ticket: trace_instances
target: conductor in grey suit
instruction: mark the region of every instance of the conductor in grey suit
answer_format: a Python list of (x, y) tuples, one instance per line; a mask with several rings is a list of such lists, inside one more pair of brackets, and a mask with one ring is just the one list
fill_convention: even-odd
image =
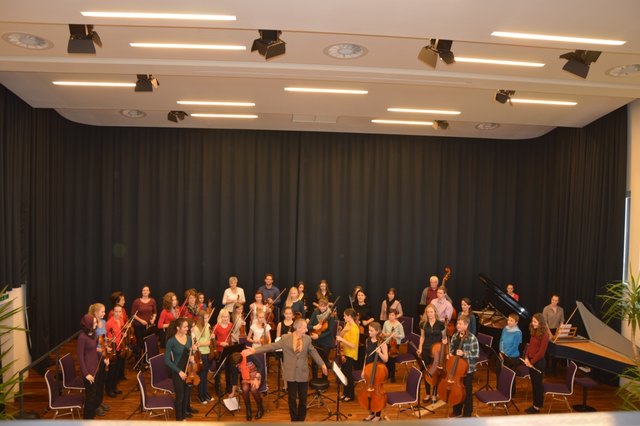
[(294, 322), (294, 332), (283, 336), (279, 341), (253, 349), (254, 348), (247, 349), (252, 353), (260, 353), (274, 351), (281, 348), (283, 353), (284, 374), (284, 378), (287, 382), (288, 400), (291, 421), (304, 421), (306, 417), (307, 396), (309, 381), (309, 377), (308, 356), (311, 355), (315, 363), (320, 366), (324, 375), (328, 373), (327, 368), (319, 354), (313, 346), (311, 337), (306, 334), (307, 328), (306, 320), (299, 319)]

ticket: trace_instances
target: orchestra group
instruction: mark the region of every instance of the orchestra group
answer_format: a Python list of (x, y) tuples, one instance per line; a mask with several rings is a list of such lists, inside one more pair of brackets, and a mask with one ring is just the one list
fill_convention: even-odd
[[(248, 300), (236, 277), (230, 277), (218, 311), (202, 292), (192, 289), (185, 291), (181, 302), (174, 292), (165, 293), (159, 306), (151, 295), (151, 287), (145, 284), (127, 312), (124, 293), (112, 293), (108, 314), (104, 303), (93, 303), (81, 320), (81, 331), (77, 343), (77, 356), (85, 387), (84, 419), (105, 415), (110, 408), (104, 401), (104, 394), (112, 398), (123, 392), (116, 385), (125, 378), (125, 360), (137, 365), (144, 359), (144, 337), (157, 334), (173, 382), (176, 420), (185, 420), (198, 412), (192, 403), (192, 392), (199, 403), (205, 405), (215, 400), (208, 391), (211, 377), (216, 398), (238, 396), (243, 399), (247, 421), (264, 417), (262, 393), (266, 378), (263, 353), (275, 353), (282, 365), (282, 375), (287, 395), (291, 421), (305, 421), (309, 380), (328, 378), (328, 371), (334, 360), (346, 378), (340, 400), (345, 403), (356, 402), (369, 412), (364, 421), (380, 421), (386, 402), (382, 382), (395, 382), (396, 362), (400, 344), (405, 338), (402, 303), (396, 297), (396, 289), (390, 288), (375, 313), (362, 286), (356, 286), (338, 315), (338, 304), (325, 280), (320, 282), (316, 292), (309, 294), (303, 282), (281, 291), (274, 283), (273, 274), (266, 274), (264, 282), (253, 295), (253, 300)], [(477, 326), (469, 298), (462, 298), (458, 314), (444, 286), (450, 272), (446, 272), (441, 285), (437, 276), (431, 276), (419, 302), (425, 306), (419, 321), (420, 339), (415, 351), (424, 375), (425, 402), (434, 403), (441, 399), (451, 407), (451, 416), (471, 417), (473, 406), (473, 380), (480, 349), (476, 336)], [(518, 315), (510, 314), (500, 340), (498, 373), (502, 365), (513, 368), (522, 363), (530, 369), (533, 400), (526, 413), (537, 413), (543, 406), (542, 378), (546, 365), (545, 355), (550, 334), (565, 321), (557, 294), (552, 296), (551, 304), (533, 316), (530, 327), (530, 340), (522, 353), (522, 333), (518, 326)], [(356, 395), (353, 372), (358, 370), (364, 383)], [(513, 284), (508, 284), (506, 294), (518, 301)]]

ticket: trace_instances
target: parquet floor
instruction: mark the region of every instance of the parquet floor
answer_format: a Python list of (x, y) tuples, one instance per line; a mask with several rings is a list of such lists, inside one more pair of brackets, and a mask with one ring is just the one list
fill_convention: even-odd
[[(143, 416), (137, 409), (140, 402), (140, 397), (135, 378), (135, 372), (128, 369), (126, 379), (119, 384), (119, 388), (124, 393), (116, 398), (105, 397), (104, 402), (110, 406), (110, 411), (100, 419), (109, 420), (142, 420)], [(24, 385), (25, 393), (24, 401), (25, 413), (36, 413), (43, 419), (53, 419), (53, 412), (47, 411), (48, 395), (43, 376), (33, 369)], [(289, 422), (286, 396), (277, 401), (277, 361), (272, 359), (269, 365), (268, 380), (270, 392), (265, 400), (266, 413), (262, 419), (255, 422)], [(588, 404), (600, 411), (616, 411), (621, 401), (615, 395), (617, 388), (601, 384), (588, 392)], [(516, 394), (514, 401), (522, 413), (524, 409), (531, 405), (531, 393), (529, 381), (518, 380)], [(330, 411), (335, 413), (336, 403), (326, 400), (324, 406), (314, 405), (308, 408), (307, 421), (320, 421), (325, 419)], [(356, 401), (340, 404), (340, 411), (348, 416), (346, 421), (361, 421), (367, 414), (366, 410), (360, 407)], [(191, 405), (199, 411), (192, 420), (217, 420), (218, 416), (215, 411), (204, 417), (216, 402), (205, 405), (199, 404), (194, 391)], [(481, 403), (474, 397), (474, 409), (480, 417), (505, 415), (504, 410), (498, 408), (494, 410)], [(403, 378), (406, 370), (398, 365), (397, 372), (397, 383), (385, 383), (384, 388), (386, 392), (404, 390)], [(446, 405), (442, 405), (430, 413), (423, 411), (423, 419), (438, 418), (447, 418), (450, 411)], [(229, 421), (245, 421), (244, 409), (241, 402), (241, 408), (234, 416), (224, 409), (220, 420)], [(474, 393), (486, 383), (486, 370), (482, 369), (475, 373)], [(336, 379), (334, 373), (330, 372), (331, 386), (324, 395), (329, 398), (336, 400)], [(580, 404), (582, 400), (582, 389), (578, 386), (569, 400), (570, 404)], [(555, 401), (552, 409), (552, 413), (564, 413), (569, 411), (564, 403)], [(545, 377), (545, 381), (561, 383), (564, 379), (564, 370), (560, 369), (555, 377)], [(382, 415), (396, 420), (398, 409), (387, 406)], [(417, 419), (408, 411), (400, 414), (399, 420)], [(75, 355), (75, 345), (70, 344), (60, 354), (69, 352)], [(491, 373), (489, 384), (495, 389), (495, 374)], [(513, 407), (509, 407), (511, 414), (518, 414)], [(356, 393), (364, 385), (360, 384), (356, 388)], [(149, 374), (147, 370), (146, 379), (149, 384)], [(150, 385), (146, 389), (150, 393)], [(215, 394), (211, 388), (210, 394)]]

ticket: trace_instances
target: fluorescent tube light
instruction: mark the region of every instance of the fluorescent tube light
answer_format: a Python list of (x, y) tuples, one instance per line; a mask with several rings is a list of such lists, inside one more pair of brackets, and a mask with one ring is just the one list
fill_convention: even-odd
[(258, 118), (258, 115), (240, 114), (223, 114), (203, 113), (193, 113), (188, 115), (192, 117), (207, 118), (227, 118), (248, 119), (253, 119)]
[(535, 34), (511, 32), (495, 31), (491, 33), (492, 36), (501, 37), (523, 39), (533, 40), (554, 41), (573, 43), (582, 43), (589, 44), (608, 45), (617, 46), (624, 45), (627, 41), (589, 38), (562, 36), (556, 35)]
[(54, 85), (65, 86), (78, 86), (101, 87), (134, 87), (137, 85), (134, 83), (108, 82), (100, 82), (78, 81), (54, 81), (52, 82)]
[(192, 44), (170, 43), (145, 43), (135, 42), (133, 43), (129, 43), (131, 47), (148, 48), (180, 49), (193, 49), (216, 50), (227, 50), (244, 51), (247, 49), (246, 46), (238, 45), (224, 45), (202, 44)]
[(428, 121), (409, 121), (397, 120), (377, 119), (372, 119), (371, 121), (372, 123), (385, 124), (390, 124), (409, 125), (413, 125), (432, 126), (434, 122)]
[(256, 103), (250, 102), (236, 102), (214, 101), (177, 101), (178, 104), (185, 105), (189, 105), (212, 106), (221, 106), (242, 107), (254, 107)]
[(455, 58), (456, 62), (467, 63), (489, 64), (496, 65), (516, 66), (527, 67), (543, 67), (546, 65), (543, 63), (521, 61), (504, 60), (490, 59), (480, 58), (462, 57), (456, 56)]
[(287, 87), (283, 90), (291, 92), (320, 93), (343, 94), (358, 94), (363, 95), (369, 92), (366, 90), (359, 90), (337, 89), (311, 88), (297, 87)]
[(452, 115), (459, 115), (462, 113), (459, 111), (447, 110), (425, 109), (400, 108), (388, 108), (387, 111), (392, 112), (415, 113), (429, 114)]
[(95, 11), (82, 11), (81, 14), (86, 17), (109, 18), (146, 19), (182, 20), (224, 21), (236, 21), (236, 16), (230, 15), (217, 15), (195, 14), (171, 13), (157, 13), (135, 12), (117, 12)]

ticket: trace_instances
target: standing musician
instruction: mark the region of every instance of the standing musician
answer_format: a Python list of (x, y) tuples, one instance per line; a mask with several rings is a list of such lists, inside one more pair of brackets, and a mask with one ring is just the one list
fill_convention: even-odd
[(271, 343), (271, 334), (270, 336), (271, 326), (266, 323), (266, 316), (264, 312), (258, 312), (256, 320), (250, 327), (249, 332), (247, 336), (247, 342), (252, 343), (252, 347), (254, 348)]
[(387, 315), (389, 309), (396, 309), (397, 313), (396, 317), (399, 317), (403, 316), (402, 306), (400, 301), (396, 299), (396, 288), (390, 288), (387, 293), (387, 297), (382, 301), (381, 306), (380, 317), (380, 321), (385, 321), (388, 319)]
[(303, 301), (299, 300), (299, 294), (297, 286), (292, 286), (289, 290), (287, 297), (284, 303), (284, 308), (289, 307), (293, 310), (294, 317), (299, 318), (305, 318), (306, 313)]
[(110, 319), (113, 315), (113, 308), (117, 305), (122, 307), (122, 322), (123, 326), (128, 320), (128, 316), (125, 307), (125, 296), (121, 291), (117, 291), (112, 293), (110, 299), (112, 303), (112, 308), (109, 312), (107, 318)]
[[(97, 323), (95, 331), (95, 334), (97, 342), (97, 347), (100, 352), (106, 349), (106, 353), (102, 352), (102, 357), (109, 358), (111, 349), (106, 338), (107, 329), (106, 328), (106, 321), (104, 320), (106, 309), (102, 303), (95, 303), (89, 306), (88, 313), (96, 318)], [(104, 389), (99, 393), (98, 406), (105, 411), (109, 411), (110, 407), (103, 402)], [(103, 379), (102, 386), (104, 386), (106, 378), (106, 370), (103, 375)], [(104, 342), (103, 346), (100, 344), (102, 338)], [(103, 364), (100, 364), (101, 368), (104, 368)]]
[(291, 421), (304, 421), (306, 417), (307, 397), (309, 378), (308, 356), (311, 355), (315, 363), (322, 368), (323, 375), (328, 375), (328, 370), (322, 359), (312, 344), (311, 336), (306, 335), (307, 325), (305, 320), (301, 319), (295, 321), (294, 326), (294, 332), (283, 336), (279, 341), (260, 347), (256, 349), (250, 348), (251, 353), (261, 353), (274, 351), (278, 349), (282, 349), (284, 366), (284, 379), (287, 383), (288, 398), (288, 402)]
[[(334, 319), (328, 307), (329, 301), (325, 298), (318, 299), (318, 308), (312, 314), (308, 326), (310, 336), (313, 341), (313, 345), (323, 360), (324, 364), (329, 365), (329, 351), (334, 347), (333, 336)], [(317, 378), (318, 369), (316, 365), (312, 363), (312, 378)]]
[[(446, 335), (443, 340), (443, 333), (445, 326), (443, 322), (437, 319), (436, 307), (430, 303), (425, 309), (424, 316), (426, 318), (425, 322), (420, 324), (420, 338), (418, 348), (415, 353), (422, 358), (428, 369), (434, 361), (432, 354), (432, 346), (441, 341), (443, 345), (447, 344)], [(434, 399), (436, 394), (435, 389), (432, 390), (430, 385), (425, 380), (425, 396), (423, 399), (424, 402)], [(436, 387), (437, 383), (433, 386)]]
[(136, 337), (135, 359), (138, 359), (143, 351), (143, 340), (147, 333), (147, 329), (154, 324), (157, 312), (156, 303), (154, 299), (150, 297), (150, 286), (145, 284), (142, 288), (140, 298), (135, 299), (132, 305), (132, 311), (134, 314), (134, 320), (133, 324)]
[[(380, 323), (376, 322), (371, 322), (368, 326), (368, 333), (369, 337), (366, 339), (365, 346), (365, 350), (366, 358), (364, 359), (364, 363), (362, 371), (362, 378), (365, 379), (365, 370), (368, 365), (373, 363), (377, 355), (379, 359), (385, 364), (388, 360), (388, 347), (386, 343), (380, 339), (381, 327)], [(369, 415), (363, 421), (381, 421), (381, 411), (369, 411)], [(366, 388), (362, 390), (366, 392)]]
[(250, 351), (246, 350), (241, 353), (237, 352), (230, 355), (229, 359), (232, 366), (236, 368), (240, 374), (241, 380), (241, 390), (246, 409), (246, 419), (250, 422), (253, 418), (250, 397), (252, 394), (258, 408), (254, 419), (259, 419), (263, 417), (264, 410), (260, 388), (265, 379), (261, 372), (265, 370), (259, 367), (260, 363), (259, 358), (254, 355), (250, 355)]
[(355, 311), (351, 308), (346, 308), (343, 314), (345, 325), (341, 332), (335, 337), (342, 349), (343, 360), (341, 360), (341, 369), (347, 379), (347, 384), (344, 388), (344, 392), (340, 399), (344, 402), (349, 402), (355, 399), (354, 386), (354, 382), (352, 373), (354, 366), (358, 359), (358, 347), (360, 334), (358, 326), (355, 320)]
[(473, 378), (475, 370), (475, 365), (479, 356), (479, 345), (476, 336), (469, 332), (469, 317), (465, 316), (461, 316), (457, 321), (456, 326), (457, 332), (453, 335), (450, 346), (450, 352), (447, 358), (454, 356), (458, 356), (464, 359), (468, 362), (468, 370), (463, 379), (466, 394), (463, 401), (453, 407), (453, 417), (470, 417), (473, 409)]
[(181, 315), (193, 321), (197, 318), (198, 312), (201, 310), (197, 302), (197, 292), (194, 288), (186, 291), (185, 298), (185, 305), (183, 311)]
[(533, 398), (533, 405), (524, 411), (529, 414), (537, 414), (543, 406), (544, 399), (543, 380), (546, 365), (545, 356), (549, 340), (549, 331), (544, 316), (540, 313), (535, 313), (530, 324), (530, 340), (525, 354), (524, 363), (529, 369), (531, 381)]
[(285, 307), (283, 310), (283, 316), (284, 316), (283, 320), (278, 323), (276, 331), (276, 338), (279, 338), (286, 334), (293, 332), (294, 317), (292, 307)]
[(444, 322), (446, 318), (447, 319), (451, 320), (453, 315), (453, 307), (451, 302), (447, 298), (447, 290), (445, 286), (442, 285), (438, 287), (437, 293), (437, 297), (432, 302), (436, 309), (437, 315), (439, 320)]
[(246, 301), (244, 290), (238, 286), (238, 278), (234, 276), (230, 276), (228, 281), (230, 286), (225, 290), (223, 294), (222, 303), (226, 309), (230, 312), (232, 312), (236, 303), (243, 305), (247, 302)]
[(123, 339), (122, 328), (122, 314), (123, 308), (117, 304), (113, 309), (113, 315), (106, 323), (107, 339), (114, 343), (110, 346), (115, 347), (114, 351), (115, 352), (114, 357), (110, 363), (110, 367), (107, 373), (106, 384), (106, 390), (109, 397), (113, 398), (122, 393), (117, 387), (118, 379), (124, 369), (124, 360), (120, 355), (120, 350), (115, 350), (115, 349), (119, 349)]
[(108, 358), (101, 356), (97, 344), (97, 339), (95, 331), (97, 324), (97, 320), (95, 316), (90, 314), (85, 314), (80, 323), (82, 331), (78, 336), (77, 345), (77, 356), (85, 388), (85, 397), (83, 419), (93, 419), (97, 415), (103, 417), (106, 413), (104, 409), (100, 407), (104, 390), (104, 386), (105, 366), (109, 364)]
[[(387, 362), (387, 367), (391, 384), (396, 382), (395, 376), (396, 358), (398, 354), (398, 349), (401, 342), (405, 337), (404, 329), (401, 322), (397, 320), (398, 312), (396, 309), (390, 308), (387, 313), (389, 319), (385, 321), (382, 330), (382, 334), (386, 337), (390, 335), (394, 335), (389, 342), (389, 359)], [(392, 352), (391, 348), (395, 349)]]
[(272, 305), (272, 309), (274, 309), (274, 314), (277, 314), (275, 312), (280, 305), (280, 300), (276, 300), (280, 294), (279, 288), (274, 285), (274, 278), (272, 273), (266, 273), (264, 280), (264, 285), (260, 286), (258, 289), (262, 294), (264, 298), (264, 302), (269, 305)]
[(298, 300), (302, 301), (305, 313), (306, 318), (310, 318), (311, 311), (308, 309), (307, 300), (305, 293), (305, 285), (304, 281), (299, 281), (297, 284), (298, 291), (299, 297), (298, 295)]
[(322, 279), (318, 286), (318, 290), (316, 291), (314, 300), (312, 302), (314, 308), (318, 308), (320, 298), (324, 298), (327, 299), (329, 307), (332, 307), (332, 294), (329, 288), (327, 280)]
[(208, 394), (207, 384), (208, 386), (207, 376), (211, 363), (209, 356), (210, 352), (211, 332), (209, 321), (206, 310), (201, 310), (198, 315), (196, 322), (191, 331), (192, 338), (197, 342), (200, 355), (201, 364), (198, 372), (200, 379), (198, 391), (198, 399), (201, 404), (206, 404), (214, 399)]
[(355, 291), (355, 301), (352, 307), (356, 312), (356, 321), (360, 327), (360, 343), (358, 359), (364, 359), (364, 343), (368, 336), (367, 328), (374, 320), (372, 312), (366, 299), (366, 295), (361, 288)]
[[(213, 335), (216, 342), (216, 349), (218, 353), (218, 364), (223, 361), (222, 357), (223, 349), (231, 345), (231, 334), (233, 327), (230, 321), (230, 313), (224, 308), (220, 310), (217, 318), (217, 322), (213, 330)], [(236, 382), (237, 376), (233, 373), (228, 362), (225, 365), (226, 393), (231, 394), (233, 390), (233, 386)], [(223, 395), (221, 388), (221, 375), (216, 375), (214, 380), (216, 393), (219, 397)]]
[(250, 304), (249, 309), (251, 313), (251, 321), (252, 323), (256, 321), (257, 315), (260, 311), (266, 315), (269, 311), (270, 313), (270, 309), (264, 302), (264, 296), (261, 290), (257, 290), (254, 295), (254, 303)]
[(233, 309), (231, 315), (232, 329), (231, 336), (231, 340), (232, 344), (236, 344), (240, 343), (241, 338), (246, 338), (246, 323), (244, 314), (243, 309), (243, 304), (239, 303), (234, 303)]
[(178, 302), (176, 294), (172, 292), (167, 292), (163, 298), (163, 308), (160, 314), (158, 322), (159, 338), (161, 347), (164, 347), (166, 343), (166, 333), (172, 322), (176, 320), (179, 316)]
[(170, 370), (175, 392), (175, 412), (176, 420), (180, 421), (194, 416), (189, 409), (189, 402), (190, 386), (186, 383), (187, 375), (187, 364), (194, 361), (191, 354), (192, 340), (188, 333), (188, 323), (187, 319), (182, 317), (177, 319), (169, 329), (167, 335), (168, 339), (166, 344), (165, 363)]
[(429, 277), (429, 286), (423, 290), (420, 301), (420, 305), (427, 305), (431, 303), (437, 296), (437, 291), (439, 284), (439, 279), (436, 275)]
[(461, 299), (461, 307), (460, 316), (464, 315), (469, 318), (469, 332), (472, 334), (477, 335), (477, 323), (475, 315), (472, 311), (471, 302), (470, 298), (465, 297)]

